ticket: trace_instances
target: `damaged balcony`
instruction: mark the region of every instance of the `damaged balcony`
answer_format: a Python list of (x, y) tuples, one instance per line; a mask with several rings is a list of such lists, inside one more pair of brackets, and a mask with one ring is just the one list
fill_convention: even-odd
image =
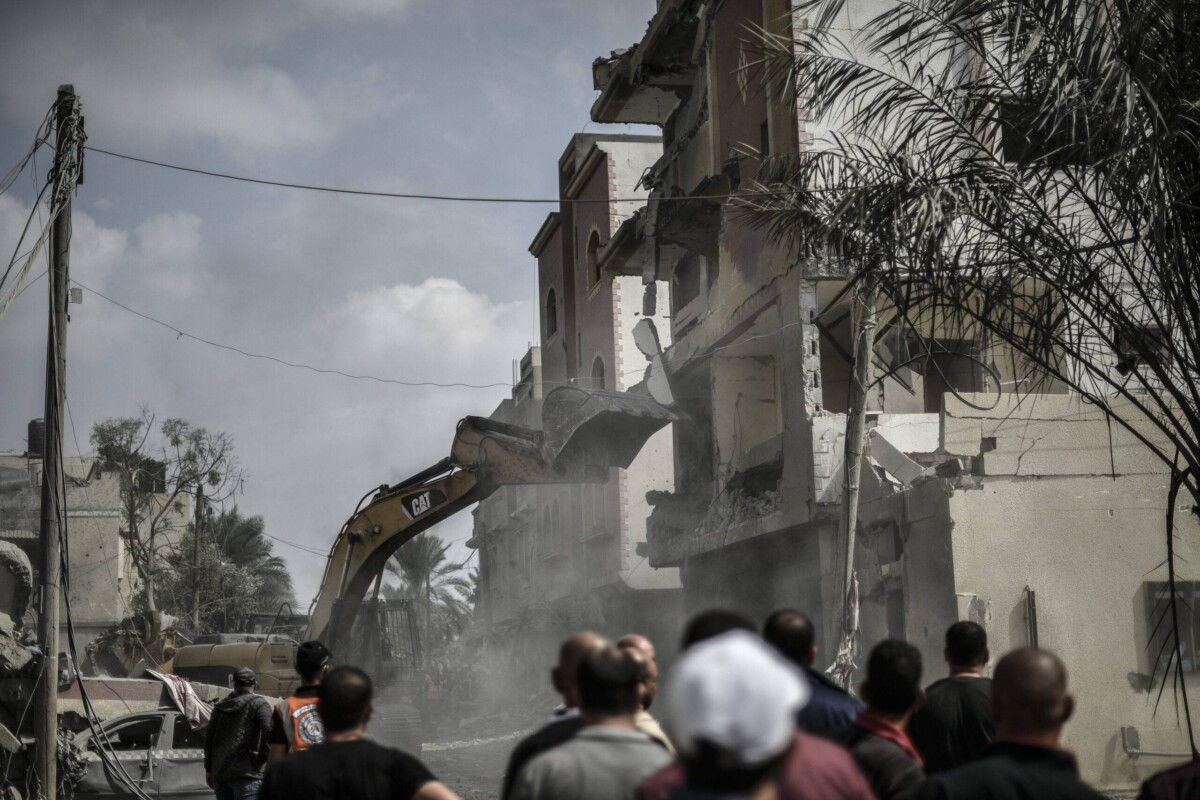
[(608, 123), (632, 123), (664, 125), (694, 84), (696, 50), (704, 45), (698, 10), (703, 5), (695, 0), (667, 0), (661, 3), (642, 40), (630, 49), (614, 51), (608, 58), (598, 58), (593, 64), (593, 87), (600, 92), (591, 110), (592, 120)]

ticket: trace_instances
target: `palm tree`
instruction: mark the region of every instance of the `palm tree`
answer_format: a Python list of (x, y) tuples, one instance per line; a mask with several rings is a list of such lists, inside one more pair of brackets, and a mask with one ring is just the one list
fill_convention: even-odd
[(423, 533), (404, 544), (387, 564), (386, 571), (400, 580), (398, 585), (388, 585), (384, 591), (385, 597), (409, 600), (419, 612), (424, 625), (424, 639), (431, 644), (451, 642), (466, 626), (473, 615), (469, 599), (472, 588), (471, 582), (461, 574), (464, 564), (450, 563), (448, 557), (449, 544), (432, 533)]
[(248, 568), (262, 580), (256, 607), (261, 612), (274, 612), (284, 603), (295, 604), (291, 575), (283, 558), (273, 553), (273, 544), (265, 533), (265, 524), (262, 515), (243, 517), (235, 506), (208, 520), (204, 533), (208, 539), (216, 545), (221, 557), (231, 563)]
[[(1181, 489), (1200, 505), (1200, 246), (1200, 52), (1200, 4), (1186, 0), (908, 0), (850, 28), (845, 0), (807, 0), (793, 10), (810, 24), (796, 39), (765, 33), (763, 67), (777, 80), (803, 87), (818, 125), (833, 131), (808, 152), (768, 164), (756, 189), (779, 193), (746, 201), (753, 220), (806, 257), (841, 261), (847, 269), (846, 293), (879, 314), (879, 331), (891, 328), (919, 345), (904, 366), (937, 356), (937, 338), (974, 342), (969, 358), (995, 376), (998, 362), (1010, 369), (1018, 391), (1036, 391), (1049, 381), (1067, 387), (1143, 443), (1171, 472), (1168, 509)], [(1172, 517), (1168, 513), (1166, 542), (1171, 600), (1163, 612), (1166, 626), (1178, 631)], [(1161, 656), (1180, 687), (1185, 676), (1176, 635), (1173, 646)], [(1190, 732), (1187, 692), (1180, 692)]]

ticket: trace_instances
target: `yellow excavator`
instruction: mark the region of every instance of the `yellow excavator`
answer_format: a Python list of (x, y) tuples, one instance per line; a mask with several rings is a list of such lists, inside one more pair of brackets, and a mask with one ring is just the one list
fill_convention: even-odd
[[(541, 431), (472, 415), (459, 421), (449, 456), (398, 484), (381, 486), (345, 523), (332, 546), (318, 594), (313, 602), (305, 638), (323, 640), (337, 662), (358, 664), (373, 672), (390, 697), (380, 708), (386, 738), (419, 753), (420, 737), (410, 700), (421, 669), (420, 643), (410, 608), (378, 599), (385, 565), (395, 552), (413, 537), (507, 485), (607, 482), (612, 467), (627, 468), (652, 434), (678, 418), (674, 412), (646, 396), (566, 386), (548, 392), (543, 402)], [(188, 679), (225, 686), (234, 670), (247, 665), (257, 672), (261, 694), (287, 696), (299, 682), (293, 666), (295, 641), (278, 636), (256, 641), (227, 641), (235, 636), (226, 634), (212, 643), (182, 646), (166, 668)], [(365, 599), (374, 584), (371, 600)]]

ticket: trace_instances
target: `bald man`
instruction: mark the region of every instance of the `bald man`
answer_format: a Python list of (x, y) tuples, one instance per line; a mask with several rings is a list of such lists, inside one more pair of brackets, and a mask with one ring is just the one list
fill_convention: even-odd
[(617, 645), (619, 649), (630, 654), (638, 668), (638, 707), (635, 719), (635, 726), (673, 754), (675, 750), (670, 740), (655, 717), (650, 714), (649, 710), (657, 693), (659, 673), (653, 643), (646, 637), (640, 634), (627, 634), (618, 640)]
[(560, 646), (557, 663), (551, 670), (551, 683), (563, 700), (562, 708), (556, 710), (553, 720), (521, 741), (511, 754), (503, 780), (501, 795), (502, 800), (509, 800), (512, 791), (522, 767), (533, 758), (570, 740), (583, 728), (583, 721), (578, 713), (579, 705), (578, 670), (580, 665), (588, 654), (609, 644), (608, 640), (593, 631), (581, 631), (566, 639)]
[(1074, 710), (1074, 700), (1067, 690), (1067, 673), (1061, 661), (1049, 651), (1023, 647), (1006, 654), (995, 667), (991, 700), (996, 736), (977, 761), (933, 777), (918, 789), (916, 800), (1008, 800), (1012, 798), (1037, 798), (1041, 800), (1100, 800), (1102, 796), (1080, 781), (1074, 756), (1060, 746), (1063, 729)]

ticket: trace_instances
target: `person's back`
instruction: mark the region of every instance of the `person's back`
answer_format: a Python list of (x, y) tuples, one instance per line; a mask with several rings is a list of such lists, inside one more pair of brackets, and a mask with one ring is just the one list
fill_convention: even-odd
[(402, 751), (381, 745), (371, 740), (363, 739), (346, 742), (327, 742), (292, 754), (273, 765), (267, 776), (268, 792), (264, 792), (264, 797), (285, 800), (385, 800), (415, 797), (423, 785), (434, 780), (433, 774), (416, 758)]
[(867, 701), (867, 707), (852, 724), (832, 735), (832, 739), (848, 749), (880, 800), (908, 800), (925, 776), (920, 755), (904, 731), (914, 709), (920, 705), (923, 693), (920, 687), (921, 665), (920, 653), (908, 643), (896, 640), (885, 640), (872, 649), (867, 665), (867, 678), (862, 687), (862, 693)]
[(827, 736), (851, 724), (863, 708), (863, 704), (813, 668), (817, 654), (815, 628), (806, 615), (795, 609), (780, 609), (768, 616), (763, 627), (763, 638), (786, 658), (802, 670), (811, 693), (808, 701), (799, 712), (797, 721), (800, 728), (808, 733)]
[(1067, 692), (1066, 670), (1053, 654), (1031, 648), (1022, 648), (1006, 655), (997, 665), (993, 681), (992, 709), (997, 737), (986, 747), (978, 760), (932, 777), (917, 790), (917, 800), (1099, 800), (1102, 796), (1080, 781), (1074, 755), (1058, 746), (1063, 726), (1073, 713), (1074, 700)]
[(366, 738), (366, 726), (372, 713), (372, 684), (366, 673), (354, 667), (341, 666), (329, 671), (320, 687), (317, 709), (324, 727), (325, 737), (323, 742), (286, 756), (272, 764), (266, 775), (262, 790), (262, 800), (458, 800), (457, 796), (438, 781), (417, 758), (397, 749), (386, 747)]
[(563, 699), (564, 713), (520, 741), (511, 753), (502, 782), (500, 798), (506, 800), (510, 797), (517, 777), (528, 762), (542, 753), (555, 748), (572, 739), (583, 727), (583, 722), (578, 713), (578, 693), (577, 676), (579, 664), (587, 653), (605, 643), (605, 639), (592, 631), (581, 631), (566, 639), (560, 646), (557, 663), (551, 671), (551, 683)]
[(270, 708), (267, 699), (254, 693), (256, 677), (253, 671), (242, 667), (234, 673), (234, 693), (215, 704), (205, 735), (204, 762), (206, 782), (216, 793), (219, 800), (238, 800), (255, 797), (258, 792), (266, 759), (266, 737), (269, 726)]
[(270, 763), (274, 763), (289, 753), (303, 750), (323, 741), (323, 729), (317, 710), (317, 700), (321, 680), (328, 672), (332, 653), (321, 642), (313, 640), (301, 643), (297, 649), (294, 664), (302, 683), (291, 696), (279, 700), (272, 712), (269, 736), (270, 752)]
[(795, 730), (795, 716), (808, 697), (808, 688), (795, 667), (750, 632), (734, 630), (694, 645), (676, 665), (668, 682), (665, 725), (676, 739), (681, 757), (646, 779), (638, 788), (638, 800), (674, 800), (718, 794), (730, 797), (774, 796), (780, 800), (868, 800), (874, 797), (866, 781), (847, 752), (824, 739)]
[(926, 689), (927, 703), (915, 713), (910, 724), (910, 737), (925, 761), (927, 775), (933, 775), (977, 760), (994, 736), (994, 728), (990, 709), (992, 681), (986, 677), (963, 676), (951, 676), (935, 682)]
[(595, 725), (585, 727), (570, 740), (538, 756), (527, 765), (518, 781), (514, 794), (516, 798), (585, 798), (592, 800), (630, 798), (641, 781), (671, 760), (670, 753), (646, 734), (634, 729), (624, 730)]
[(632, 655), (609, 644), (586, 653), (579, 666), (577, 677), (580, 712), (584, 727), (570, 740), (530, 760), (517, 775), (511, 796), (519, 800), (556, 800), (560, 798), (578, 798), (582, 800), (619, 800), (632, 797), (639, 781), (671, 760), (667, 750), (635, 727), (640, 670)]
[[(865, 777), (849, 753), (842, 747), (824, 738), (798, 730), (793, 732), (791, 744), (779, 767), (778, 779), (774, 788), (776, 800), (877, 800)], [(647, 777), (638, 788), (636, 800), (672, 800), (687, 781), (683, 763), (677, 760)]]
[(914, 713), (909, 729), (911, 738), (924, 759), (927, 775), (936, 774), (976, 760), (993, 737), (994, 731), (991, 709), (992, 681), (983, 676), (989, 657), (985, 630), (977, 623), (963, 621), (954, 624), (947, 630), (945, 656), (951, 674), (927, 687), (925, 705)]

